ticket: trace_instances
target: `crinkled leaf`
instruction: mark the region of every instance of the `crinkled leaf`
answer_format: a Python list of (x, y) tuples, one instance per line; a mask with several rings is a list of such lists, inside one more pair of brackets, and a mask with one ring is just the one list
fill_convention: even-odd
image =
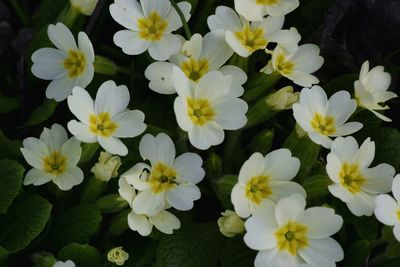
[(102, 213), (112, 213), (121, 211), (123, 209), (128, 206), (128, 202), (124, 199), (118, 194), (111, 194), (106, 196), (102, 197), (95, 202), (95, 204), (99, 209)]
[(60, 250), (58, 254), (58, 258), (64, 261), (71, 260), (75, 263), (76, 267), (99, 266), (101, 265), (101, 256), (99, 252), (96, 248), (86, 244), (84, 245), (76, 243), (72, 243), (65, 246)]
[(10, 206), (15, 198), (18, 194), (22, 184), (22, 180), (24, 172), (24, 167), (17, 162), (12, 160), (5, 159), (0, 161), (0, 171), (1, 169), (0, 176), (0, 214), (7, 212), (8, 207)]
[(49, 99), (45, 99), (41, 105), (33, 111), (33, 112), (26, 123), (25, 122), (24, 126), (32, 126), (37, 125), (47, 120), (54, 112), (58, 104), (56, 101)]
[(124, 210), (119, 213), (112, 218), (109, 229), (109, 233), (113, 236), (117, 236), (121, 234), (129, 228), (128, 225), (128, 220), (127, 218), (130, 211), (130, 209), (125, 209), (127, 210)]
[(215, 188), (216, 194), (222, 205), (227, 209), (233, 209), (233, 207), (231, 201), (231, 193), (232, 189), (234, 186), (238, 181), (238, 176), (236, 175), (224, 175), (223, 177), (218, 180), (215, 184)]
[(325, 175), (315, 175), (308, 178), (306, 178), (302, 184), (307, 193), (307, 199), (313, 200), (314, 199), (320, 199), (328, 195), (329, 194), (328, 187), (333, 182)]
[(1, 146), (0, 153), (0, 158), (17, 158), (21, 157), (20, 148), (22, 145), (21, 141), (17, 140), (9, 140), (7, 136), (5, 136), (3, 132), (0, 129), (0, 148)]

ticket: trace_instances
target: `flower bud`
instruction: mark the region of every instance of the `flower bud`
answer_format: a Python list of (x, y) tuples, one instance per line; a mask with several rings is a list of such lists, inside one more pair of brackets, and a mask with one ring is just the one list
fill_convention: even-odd
[(107, 258), (109, 262), (112, 262), (119, 266), (123, 265), (128, 258), (129, 258), (129, 254), (122, 249), (122, 247), (117, 247), (110, 250), (107, 255)]
[(84, 15), (88, 16), (92, 15), (93, 12), (97, 4), (98, 0), (70, 0), (70, 3), (73, 8), (77, 10)]
[(238, 234), (244, 233), (244, 222), (235, 212), (230, 210), (226, 210), (226, 211), (221, 213), (222, 217), (219, 218), (217, 222), (219, 227), (220, 232), (224, 235), (228, 237), (232, 237)]
[(121, 161), (120, 157), (116, 156), (114, 156), (111, 154), (107, 152), (101, 152), (100, 154), (99, 161), (91, 170), (91, 171), (95, 176), (99, 180), (107, 182), (108, 181), (112, 178), (117, 176), (118, 174), (118, 169), (121, 165)]
[(299, 97), (299, 92), (297, 92), (293, 93), (293, 87), (291, 86), (286, 86), (272, 94), (271, 94), (267, 97), (266, 102), (269, 105), (275, 110), (281, 110), (290, 109), (294, 103), (298, 101)]

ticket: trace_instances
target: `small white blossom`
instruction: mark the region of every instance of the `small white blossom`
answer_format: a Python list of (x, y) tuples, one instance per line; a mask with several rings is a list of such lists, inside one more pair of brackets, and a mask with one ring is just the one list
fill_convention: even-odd
[(55, 267), (74, 267), (76, 266), (74, 262), (70, 260), (68, 260), (64, 262), (62, 261), (58, 261), (52, 266)]
[(235, 0), (235, 8), (237, 12), (248, 20), (253, 21), (261, 21), (266, 15), (275, 16), (283, 16), (291, 12), (299, 6), (299, 0)]

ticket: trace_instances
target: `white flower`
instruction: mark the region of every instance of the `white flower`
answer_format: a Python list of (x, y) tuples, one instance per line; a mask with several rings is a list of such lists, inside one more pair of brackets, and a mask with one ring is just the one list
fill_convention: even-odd
[(81, 13), (87, 16), (93, 15), (92, 14), (97, 4), (98, 0), (70, 0), (70, 3), (73, 8), (77, 10)]
[[(137, 196), (136, 191), (128, 181), (132, 181), (132, 177), (122, 177), (119, 181), (119, 193), (129, 204), (132, 209), (128, 216), (128, 225), (131, 230), (136, 231), (143, 236), (148, 236), (152, 231), (153, 226), (157, 228), (160, 231), (166, 234), (172, 234), (174, 229), (179, 229), (181, 225), (179, 219), (174, 215), (166, 210), (162, 209), (156, 214), (152, 216), (144, 214), (138, 214), (134, 211), (133, 207), (133, 203)], [(139, 172), (139, 169), (135, 170)]]
[(283, 16), (289, 13), (295, 9), (299, 6), (299, 0), (235, 0), (235, 8), (238, 13), (250, 21), (261, 21), (266, 15), (275, 16)]
[(200, 191), (196, 184), (200, 182), (204, 177), (205, 173), (202, 167), (202, 161), (201, 157), (194, 153), (185, 153), (175, 158), (175, 147), (173, 142), (169, 136), (161, 132), (155, 137), (149, 134), (145, 135), (140, 142), (139, 149), (142, 158), (151, 162), (151, 168), (149, 165), (142, 163), (137, 164), (120, 177), (126, 178), (139, 192), (131, 205), (136, 214), (143, 214), (153, 216), (157, 214), (163, 209), (171, 206), (179, 210), (189, 210), (193, 208), (194, 201), (200, 199)]
[(199, 34), (194, 34), (189, 41), (184, 41), (181, 49), (179, 53), (170, 57), (169, 62), (155, 62), (148, 66), (145, 72), (146, 78), (150, 80), (149, 86), (152, 90), (162, 94), (172, 94), (176, 92), (172, 79), (173, 71), (173, 66), (178, 66), (193, 83), (198, 83), (201, 78), (210, 71), (218, 70), (225, 75), (231, 75), (233, 79), (231, 91), (234, 96), (241, 96), (244, 91), (242, 86), (247, 80), (247, 76), (245, 72), (238, 67), (230, 65), (222, 66), (232, 55), (233, 51), (226, 43), (223, 31), (213, 31), (208, 33), (203, 37)]
[(36, 77), (47, 80), (52, 80), (46, 90), (46, 97), (50, 99), (54, 99), (59, 102), (67, 98), (71, 93), (74, 86), (86, 87), (92, 81), (94, 74), (94, 68), (93, 64), (95, 55), (92, 44), (85, 32), (79, 32), (78, 37), (78, 47), (75, 41), (74, 37), (69, 29), (62, 23), (48, 25), (48, 36), (51, 42), (55, 45), (57, 49), (53, 48), (43, 48), (39, 49), (32, 54), (32, 58), (33, 64), (31, 70)]
[(276, 205), (272, 202), (268, 201), (264, 202), (261, 209), (246, 221), (245, 226), (247, 232), (244, 237), (245, 243), (251, 248), (259, 251), (255, 260), (255, 267), (295, 267), (299, 266), (328, 267), (336, 267), (335, 262), (341, 261), (344, 257), (344, 253), (339, 243), (330, 237), (332, 235), (338, 232), (342, 226), (343, 220), (340, 215), (336, 215), (334, 209), (323, 207), (314, 207), (305, 209), (306, 204), (304, 196), (298, 194), (294, 194), (289, 197), (282, 198)]
[(384, 66), (376, 66), (369, 71), (369, 62), (365, 61), (362, 66), (360, 71), (359, 80), (355, 81), (354, 85), (355, 91), (355, 97), (359, 106), (363, 108), (367, 109), (374, 113), (377, 117), (390, 123), (391, 119), (387, 117), (376, 111), (377, 110), (386, 110), (390, 108), (386, 105), (383, 103), (398, 96), (393, 92), (387, 91), (390, 85), (391, 81), (391, 77), (389, 73), (384, 72)]
[(269, 74), (275, 71), (280, 73), (283, 76), (294, 82), (295, 84), (306, 87), (310, 87), (314, 84), (319, 83), (319, 79), (311, 74), (318, 70), (323, 64), (324, 60), (319, 54), (320, 51), (317, 45), (311, 44), (302, 44), (294, 53), (287, 53), (282, 47), (278, 46), (273, 50), (271, 55), (271, 59), (265, 67), (260, 71)]
[(374, 159), (375, 151), (375, 143), (368, 138), (363, 143), (360, 148), (356, 140), (352, 137), (345, 138), (339, 137), (332, 143), (331, 153), (328, 154), (327, 161), (326, 170), (330, 178), (335, 183), (328, 187), (331, 194), (345, 202), (352, 213), (357, 216), (365, 215), (372, 216), (375, 206), (375, 199), (377, 194), (385, 193), (389, 192), (395, 172), (394, 168), (388, 164), (383, 163), (372, 168), (368, 168)]
[[(179, 37), (170, 33), (182, 27), (182, 22), (176, 10), (171, 5), (170, 0), (142, 0), (140, 4), (137, 0), (116, 0), (110, 6), (110, 13), (114, 20), (127, 29), (117, 32), (114, 36), (114, 43), (118, 46), (122, 48), (123, 52), (129, 55), (138, 55), (148, 50), (151, 57), (156, 60), (162, 61), (166, 60), (172, 55), (178, 53), (181, 45)], [(178, 5), (185, 17), (187, 22), (190, 17), (191, 4), (187, 2), (179, 2)]]
[(124, 265), (125, 261), (129, 259), (129, 254), (125, 251), (124, 251), (122, 247), (118, 247), (111, 249), (107, 254), (107, 258), (109, 262), (115, 263), (116, 265), (120, 266)]
[(301, 37), (295, 28), (288, 30), (281, 30), (284, 23), (284, 16), (268, 17), (259, 22), (250, 22), (243, 18), (238, 16), (234, 10), (225, 6), (218, 6), (215, 15), (210, 16), (207, 21), (209, 27), (211, 31), (220, 30), (225, 31), (225, 37), (226, 41), (237, 54), (243, 57), (248, 57), (255, 51), (266, 48), (269, 42), (274, 42), (278, 44), (289, 52), (292, 52), (296, 50)]
[(178, 96), (175, 100), (174, 105), (175, 114), (180, 128), (188, 133), (189, 139), (192, 145), (199, 149), (207, 149), (211, 146), (221, 144), (224, 139), (224, 129), (229, 130), (235, 130), (239, 129), (245, 125), (247, 121), (245, 114), (248, 109), (247, 103), (241, 99), (234, 97), (230, 91), (233, 79), (231, 75), (224, 75), (217, 71), (212, 71), (203, 76), (201, 80), (196, 84), (192, 83), (178, 67), (174, 67), (173, 74), (173, 80)]
[(51, 129), (45, 128), (41, 134), (39, 139), (31, 137), (26, 138), (23, 142), (23, 148), (20, 149), (25, 159), (33, 168), (26, 175), (24, 181), (24, 185), (32, 184), (36, 186), (44, 184), (50, 181), (54, 182), (61, 190), (69, 190), (74, 186), (80, 184), (83, 180), (84, 176), (82, 170), (76, 166), (80, 159), (82, 151), (79, 141), (73, 137), (68, 139), (67, 132), (61, 125), (53, 124)]
[(331, 137), (343, 136), (351, 134), (361, 129), (362, 128), (362, 124), (358, 122), (353, 122), (345, 123), (356, 109), (356, 101), (350, 98), (350, 94), (346, 91), (341, 91), (337, 92), (328, 100), (326, 94), (322, 88), (318, 86), (313, 86), (311, 89), (305, 88), (300, 92), (300, 101), (292, 106), (294, 116), (297, 122), (314, 142), (323, 146), (326, 148), (330, 148), (332, 143)]
[(271, 200), (275, 202), (282, 198), (290, 195), (294, 193), (299, 193), (305, 196), (305, 190), (299, 184), (289, 181), (297, 175), (300, 167), (300, 162), (298, 158), (292, 156), (290, 150), (286, 149), (279, 149), (269, 153), (264, 157), (258, 152), (253, 154), (242, 166), (239, 173), (238, 183), (233, 188), (231, 194), (231, 200), (238, 215), (244, 218), (248, 217), (255, 212), (266, 199)]
[(127, 147), (118, 139), (121, 138), (135, 137), (143, 133), (146, 127), (144, 123), (144, 113), (138, 110), (131, 110), (127, 109), (130, 99), (129, 91), (125, 85), (117, 86), (114, 81), (109, 80), (103, 83), (98, 90), (95, 101), (93, 101), (90, 95), (85, 89), (78, 87), (73, 88), (73, 94), (68, 97), (68, 105), (71, 112), (81, 121), (71, 120), (68, 124), (68, 129), (77, 139), (83, 142), (90, 143), (98, 142), (106, 151), (112, 154), (123, 155), (127, 155), (128, 151)]
[(100, 154), (99, 161), (92, 167), (91, 171), (95, 176), (98, 179), (102, 181), (108, 181), (112, 178), (118, 176), (118, 170), (121, 165), (121, 161), (120, 157), (116, 156), (114, 156), (111, 154), (107, 152), (102, 151)]
[(394, 198), (386, 194), (378, 195), (375, 200), (376, 206), (374, 213), (377, 219), (385, 225), (394, 226), (393, 233), (396, 239), (400, 242), (400, 175), (396, 175), (393, 181), (392, 186), (392, 191)]
[(70, 260), (68, 260), (64, 262), (62, 261), (58, 261), (52, 266), (55, 267), (74, 267), (76, 266), (74, 262)]
[(221, 213), (222, 217), (219, 218), (217, 222), (220, 231), (224, 236), (228, 237), (232, 237), (238, 234), (240, 234), (244, 233), (244, 223), (243, 219), (238, 216), (235, 212), (230, 210), (226, 210), (226, 211)]
[(266, 103), (270, 106), (275, 110), (280, 110), (291, 109), (293, 104), (298, 101), (300, 93), (298, 92), (293, 92), (293, 87), (291, 86), (286, 86), (275, 92), (269, 95), (266, 100)]

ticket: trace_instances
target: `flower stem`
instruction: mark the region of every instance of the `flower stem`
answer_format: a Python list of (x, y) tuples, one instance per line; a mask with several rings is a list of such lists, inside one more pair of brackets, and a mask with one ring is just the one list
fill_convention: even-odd
[(174, 7), (178, 14), (182, 22), (183, 27), (185, 32), (185, 34), (188, 40), (191, 39), (192, 35), (191, 33), (188, 25), (184, 15), (182, 11), (179, 7), (175, 1), (176, 0), (170, 0), (171, 3), (173, 7)]

